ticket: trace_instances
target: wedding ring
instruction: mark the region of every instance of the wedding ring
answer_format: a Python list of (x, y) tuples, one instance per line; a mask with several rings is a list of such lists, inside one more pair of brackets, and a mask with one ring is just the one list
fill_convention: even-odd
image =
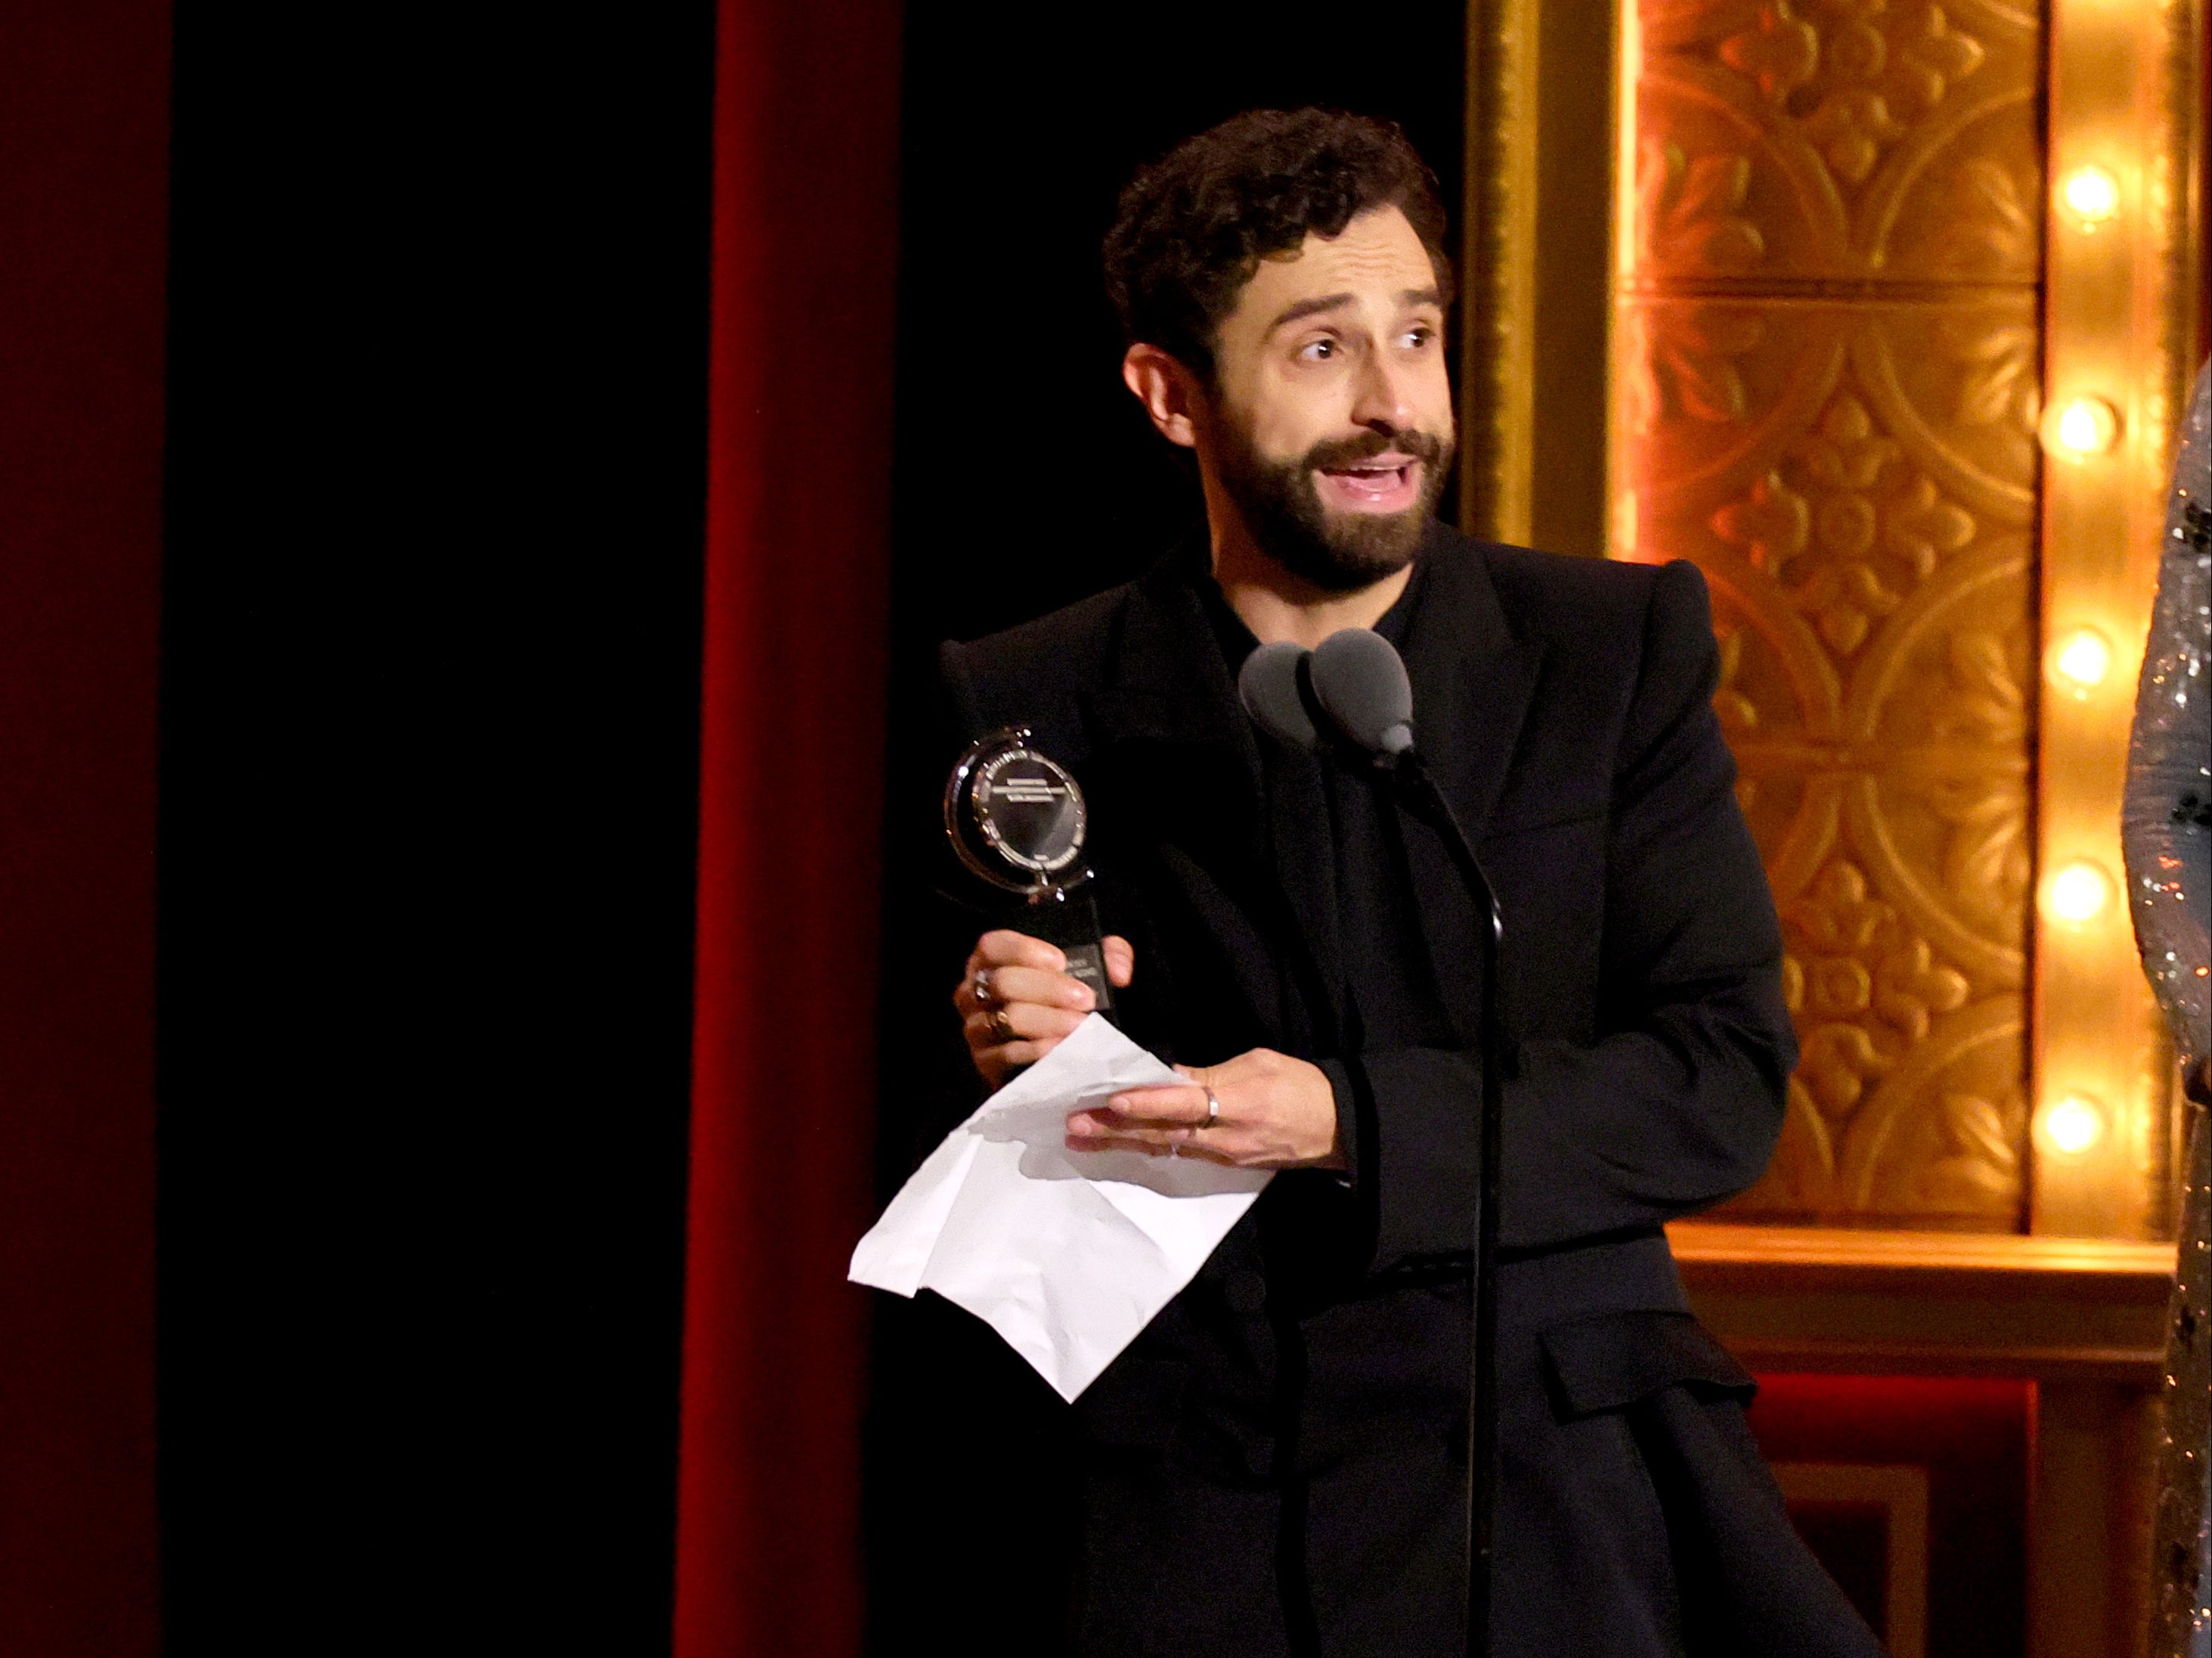
[(1015, 1034), (1005, 1009), (1001, 1006), (992, 1011), (988, 1026), (996, 1043), (1005, 1044), (1015, 1039)]
[(1215, 1127), (1218, 1121), (1220, 1114), (1219, 1102), (1213, 1090), (1209, 1087), (1204, 1087), (1207, 1103), (1207, 1116), (1203, 1123), (1197, 1125), (1197, 1131), (1202, 1131)]
[(997, 998), (988, 981), (988, 968), (978, 968), (974, 975), (971, 987), (974, 998), (980, 1008), (990, 1007), (995, 1004)]

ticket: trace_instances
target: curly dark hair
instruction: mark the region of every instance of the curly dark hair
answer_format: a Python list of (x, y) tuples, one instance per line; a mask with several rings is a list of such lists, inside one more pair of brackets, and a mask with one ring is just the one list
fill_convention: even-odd
[(1446, 219), (1433, 175), (1396, 125), (1338, 110), (1248, 111), (1184, 142), (1136, 175), (1120, 196), (1116, 219), (1103, 244), (1106, 285), (1129, 342), (1155, 344), (1210, 381), (1216, 331), (1265, 257), (1299, 247), (1310, 233), (1334, 238), (1358, 214), (1393, 205), (1401, 210), (1428, 252), (1446, 301), (1450, 298), (1451, 265), (1445, 252)]

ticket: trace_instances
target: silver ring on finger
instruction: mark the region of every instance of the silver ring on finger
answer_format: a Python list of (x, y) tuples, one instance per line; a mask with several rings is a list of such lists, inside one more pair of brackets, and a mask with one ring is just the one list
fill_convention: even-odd
[(989, 968), (979, 967), (974, 974), (971, 984), (971, 992), (979, 1008), (988, 1008), (997, 1005), (998, 999), (989, 980)]
[(1200, 1132), (1214, 1127), (1218, 1124), (1220, 1115), (1220, 1105), (1215, 1092), (1209, 1085), (1204, 1088), (1207, 1104), (1207, 1114), (1204, 1121), (1197, 1125), (1194, 1132)]

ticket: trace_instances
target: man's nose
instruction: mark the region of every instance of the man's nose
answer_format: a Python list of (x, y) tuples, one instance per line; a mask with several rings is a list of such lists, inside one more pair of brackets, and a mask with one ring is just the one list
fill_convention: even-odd
[(1351, 418), (1356, 424), (1391, 434), (1419, 424), (1413, 408), (1409, 374), (1384, 351), (1371, 351), (1366, 354), (1356, 382)]

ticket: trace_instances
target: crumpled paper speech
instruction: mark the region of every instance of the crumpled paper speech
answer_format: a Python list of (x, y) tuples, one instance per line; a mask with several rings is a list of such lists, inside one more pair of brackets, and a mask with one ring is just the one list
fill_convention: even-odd
[(854, 1249), (849, 1278), (908, 1297), (927, 1287), (986, 1321), (1066, 1399), (1073, 1402), (1191, 1279), (1271, 1179), (1271, 1171), (1233, 1169), (1200, 1158), (1159, 1157), (1133, 1151), (1072, 1152), (1065, 1147), (1066, 1117), (1126, 1089), (1185, 1080), (1095, 1012), (1046, 1056), (994, 1095), (933, 1151)]

